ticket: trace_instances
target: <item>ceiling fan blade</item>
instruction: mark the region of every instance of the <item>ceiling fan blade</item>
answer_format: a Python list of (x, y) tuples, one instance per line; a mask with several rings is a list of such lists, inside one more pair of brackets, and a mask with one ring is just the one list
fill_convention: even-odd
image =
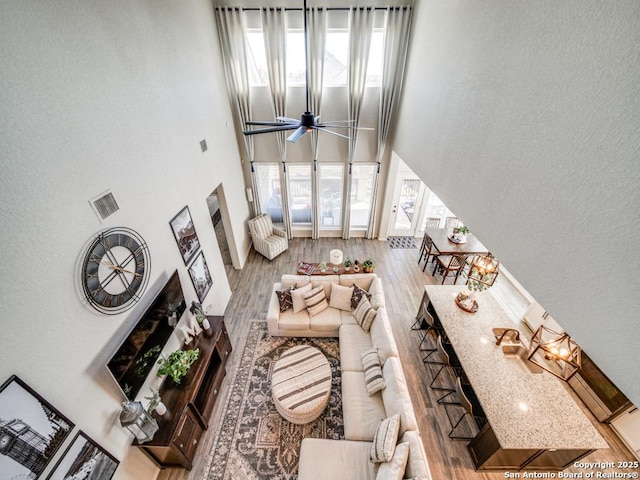
[(326, 129), (319, 126), (315, 126), (311, 128), (313, 128), (320, 131), (328, 133), (347, 139), (351, 140), (351, 137), (335, 132)]
[(294, 123), (298, 124), (300, 121), (300, 119), (294, 119), (289, 117), (285, 117), (280, 116), (276, 117), (276, 120), (280, 122), (290, 123)]
[(324, 125), (342, 125), (346, 124), (353, 123), (356, 121), (354, 120), (331, 120), (333, 121), (323, 122)]
[(303, 126), (299, 126), (296, 131), (291, 134), (287, 139), (288, 142), (295, 143), (301, 138), (302, 138), (307, 131), (307, 128)]
[(252, 135), (264, 133), (275, 132), (295, 129), (299, 127), (296, 125), (292, 125), (284, 124), (286, 125), (275, 126), (271, 128), (267, 128), (256, 130), (247, 130), (243, 131), (243, 134), (248, 135)]
[(273, 126), (279, 126), (293, 124), (297, 126), (300, 123), (299, 120), (292, 120), (291, 122), (273, 121), (248, 121), (247, 120), (246, 125), (252, 125)]
[(326, 127), (331, 128), (345, 128), (355, 130), (364, 130), (373, 131), (374, 129), (375, 128), (365, 127), (358, 127), (346, 125), (342, 125), (322, 124), (318, 124), (317, 127), (326, 128)]

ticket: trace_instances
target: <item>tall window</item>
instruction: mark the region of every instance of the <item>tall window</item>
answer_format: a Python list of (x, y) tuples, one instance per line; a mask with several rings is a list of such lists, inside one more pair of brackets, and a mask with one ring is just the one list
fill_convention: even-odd
[(356, 228), (358, 229), (367, 228), (369, 223), (369, 213), (371, 208), (373, 187), (375, 178), (376, 164), (353, 164), (352, 169), (351, 198), (350, 217), (350, 228)]
[(341, 228), (341, 223), (343, 183), (344, 164), (318, 164), (320, 220), (320, 228)]
[(278, 224), (283, 224), (282, 202), (279, 172), (279, 164), (254, 163), (254, 167), (256, 172), (258, 193), (261, 211), (270, 215), (273, 223)]
[(287, 168), (289, 185), (290, 205), (292, 225), (310, 225), (312, 216), (312, 197), (311, 174), (311, 168), (310, 164), (298, 165), (287, 164)]

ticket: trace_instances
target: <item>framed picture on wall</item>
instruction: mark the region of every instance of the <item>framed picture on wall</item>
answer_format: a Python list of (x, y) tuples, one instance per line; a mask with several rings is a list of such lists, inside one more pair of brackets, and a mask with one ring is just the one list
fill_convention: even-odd
[(206, 261), (202, 252), (201, 252), (189, 268), (189, 273), (200, 303), (203, 303), (206, 296), (212, 285), (212, 280)]
[(118, 460), (106, 451), (82, 432), (79, 432), (63, 456), (58, 462), (49, 476), (47, 480), (87, 479), (96, 480), (110, 480), (119, 464)]
[(200, 244), (196, 232), (190, 213), (188, 206), (186, 206), (170, 221), (170, 225), (185, 265), (187, 265), (196, 254), (200, 248)]
[(18, 377), (13, 374), (0, 388), (0, 470), (3, 478), (32, 478), (37, 479), (68, 437), (74, 427), (72, 423), (41, 396)]

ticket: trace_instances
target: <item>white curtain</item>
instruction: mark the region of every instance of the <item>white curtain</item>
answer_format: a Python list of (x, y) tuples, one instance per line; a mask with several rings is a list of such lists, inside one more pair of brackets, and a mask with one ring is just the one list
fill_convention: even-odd
[[(309, 75), (309, 99), (311, 111), (317, 116), (321, 115), (324, 64), (326, 33), (326, 9), (313, 7), (307, 10), (308, 41)], [(320, 235), (319, 229), (318, 184), (317, 166), (318, 154), (318, 131), (314, 129), (311, 133), (312, 159), (312, 170), (311, 174), (312, 184), (312, 239), (318, 239)]]
[(377, 166), (377, 172), (374, 180), (372, 201), (369, 224), (367, 232), (367, 238), (373, 238), (377, 221), (377, 194), (382, 160), (387, 146), (392, 136), (398, 102), (402, 86), (406, 61), (412, 12), (411, 7), (388, 7), (385, 12), (385, 27), (384, 58), (377, 132), (378, 137)]
[[(349, 11), (349, 45), (348, 68), (348, 90), (349, 94), (348, 113), (348, 119), (353, 121), (352, 125), (358, 127), (360, 123), (360, 112), (364, 95), (366, 77), (372, 33), (374, 14), (374, 10), (369, 7), (360, 8), (351, 7)], [(349, 153), (344, 178), (342, 219), (343, 225), (343, 238), (347, 240), (350, 236), (351, 180), (351, 167), (354, 157), (358, 131), (350, 128)]]
[[(267, 62), (269, 83), (271, 95), (274, 118), (286, 116), (286, 100), (287, 94), (286, 71), (286, 13), (284, 7), (276, 8), (262, 8), (261, 15), (266, 56)], [(288, 200), (289, 196), (286, 167), (286, 136), (291, 132), (283, 131), (275, 133), (282, 167), (281, 175), (283, 216), (284, 227), (290, 239), (292, 236), (290, 210)]]
[[(245, 33), (245, 18), (244, 13), (241, 9), (229, 7), (221, 7), (216, 9), (216, 19), (221, 47), (229, 96), (232, 101), (232, 109), (243, 130), (247, 121), (251, 119), (250, 89), (247, 70)], [(243, 142), (252, 172), (251, 173), (253, 198), (252, 207), (254, 216), (260, 214), (261, 210), (257, 195), (258, 190), (253, 170), (254, 150), (252, 137), (243, 135)]]

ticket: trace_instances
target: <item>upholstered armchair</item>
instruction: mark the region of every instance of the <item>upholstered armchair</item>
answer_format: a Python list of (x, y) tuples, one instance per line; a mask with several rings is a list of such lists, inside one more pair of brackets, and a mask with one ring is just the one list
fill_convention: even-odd
[(273, 226), (270, 216), (267, 214), (261, 214), (254, 218), (249, 220), (248, 223), (255, 250), (270, 260), (271, 260), (284, 251), (288, 249), (288, 242), (286, 232)]

